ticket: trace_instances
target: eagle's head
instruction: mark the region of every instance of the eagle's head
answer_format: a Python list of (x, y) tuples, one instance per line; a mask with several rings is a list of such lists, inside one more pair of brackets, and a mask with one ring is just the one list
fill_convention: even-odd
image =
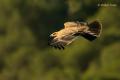
[(55, 37), (57, 36), (57, 32), (52, 33), (49, 37), (49, 43), (47, 44), (51, 45), (54, 41), (55, 43)]
[(49, 40), (48, 45), (52, 46), (52, 47), (60, 49), (64, 49), (64, 47), (66, 44), (66, 42), (64, 42), (61, 40), (62, 39), (58, 37), (58, 32), (56, 32), (52, 33), (49, 37)]
[(57, 33), (58, 32), (55, 32), (51, 34), (50, 37), (56, 37)]

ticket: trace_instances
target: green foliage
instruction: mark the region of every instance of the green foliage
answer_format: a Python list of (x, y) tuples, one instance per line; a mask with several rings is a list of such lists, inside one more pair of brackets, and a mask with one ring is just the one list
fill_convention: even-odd
[[(111, 0), (107, 1), (100, 2), (96, 0), (59, 0), (0, 0), (0, 80), (120, 80), (120, 49), (119, 51), (120, 45), (120, 30), (119, 32), (120, 26), (120, 14), (118, 1)], [(100, 37), (94, 41), (90, 42), (85, 39), (81, 37), (81, 38), (77, 40), (69, 46), (67, 46), (65, 50), (57, 50), (48, 46), (48, 38), (49, 34), (53, 32), (62, 28), (64, 22), (74, 20), (80, 20), (83, 19), (90, 21), (98, 19), (102, 22), (103, 30)], [(102, 6), (96, 6), (100, 3), (116, 3), (118, 6), (106, 6), (108, 7)]]

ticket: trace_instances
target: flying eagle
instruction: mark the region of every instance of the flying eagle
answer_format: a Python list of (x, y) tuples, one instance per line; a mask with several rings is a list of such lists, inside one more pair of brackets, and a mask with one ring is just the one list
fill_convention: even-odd
[(75, 22), (65, 22), (64, 24), (64, 28), (59, 31), (55, 32), (50, 35), (50, 40), (49, 38), (50, 42), (49, 40), (49, 45), (55, 47), (53, 48), (64, 49), (65, 46), (68, 45), (74, 41), (77, 37), (82, 36), (86, 39), (90, 41), (92, 41), (96, 39), (96, 38), (100, 36), (102, 26), (100, 22), (97, 20), (94, 21), (90, 23), (84, 22), (77, 22), (79, 21)]

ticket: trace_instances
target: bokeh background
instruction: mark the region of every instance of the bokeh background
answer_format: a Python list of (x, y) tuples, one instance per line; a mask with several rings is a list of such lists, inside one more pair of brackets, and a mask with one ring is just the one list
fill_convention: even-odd
[[(120, 0), (0, 0), (0, 80), (120, 80)], [(65, 50), (57, 50), (47, 45), (48, 43), (48, 36), (53, 32), (63, 28), (63, 23), (67, 21), (79, 21), (84, 19), (89, 22), (98, 19), (102, 23), (103, 27), (101, 37), (92, 42), (90, 42), (82, 37), (81, 37), (69, 46), (67, 46)], [(106, 6), (99, 6), (99, 4), (109, 4)]]

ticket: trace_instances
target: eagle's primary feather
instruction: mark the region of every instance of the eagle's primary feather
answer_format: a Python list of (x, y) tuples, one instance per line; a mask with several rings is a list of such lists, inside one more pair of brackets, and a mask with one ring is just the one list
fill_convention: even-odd
[(68, 45), (75, 40), (78, 36), (82, 36), (90, 41), (92, 41), (98, 37), (100, 36), (101, 29), (102, 27), (99, 21), (95, 20), (97, 21), (94, 21), (90, 23), (87, 24), (86, 22), (65, 22), (64, 24), (64, 28), (59, 31), (55, 32), (50, 35), (50, 38), (49, 45), (59, 49), (64, 49), (65, 46)]

